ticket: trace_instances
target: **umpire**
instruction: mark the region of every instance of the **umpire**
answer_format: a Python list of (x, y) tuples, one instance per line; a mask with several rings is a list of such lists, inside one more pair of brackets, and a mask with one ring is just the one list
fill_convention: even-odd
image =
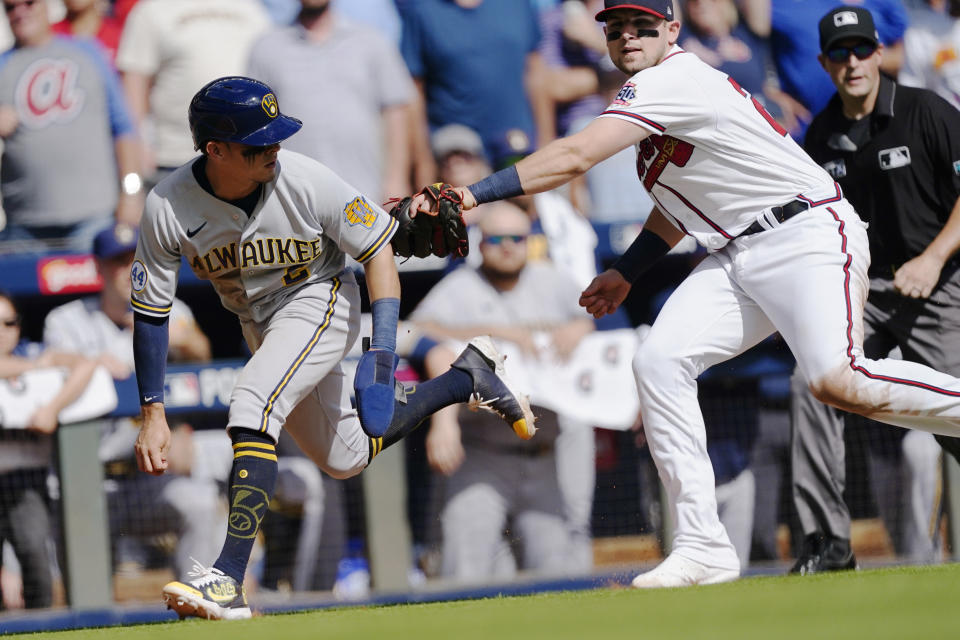
[[(869, 358), (884, 357), (898, 346), (905, 360), (920, 362), (953, 375), (960, 375), (960, 260), (955, 256), (960, 240), (960, 112), (930, 90), (903, 87), (878, 71), (883, 51), (869, 10), (847, 6), (828, 12), (819, 23), (821, 62), (837, 89), (837, 93), (813, 121), (805, 138), (805, 150), (841, 184), (844, 194), (867, 223), (871, 254), (870, 289), (864, 312), (864, 353)], [(845, 479), (843, 414), (814, 400), (798, 371), (793, 382), (792, 484), (794, 500), (806, 538), (802, 554), (790, 572), (802, 574), (857, 567), (850, 545), (850, 515), (842, 496)], [(917, 559), (933, 560), (935, 531), (930, 531), (934, 496), (913, 517), (923, 535), (910, 537), (908, 532), (891, 531), (899, 550)], [(960, 460), (958, 439), (935, 436), (942, 446)], [(926, 446), (933, 446), (929, 434), (914, 432)], [(937, 474), (936, 464), (926, 467), (926, 473)], [(899, 456), (901, 438), (895, 444)]]

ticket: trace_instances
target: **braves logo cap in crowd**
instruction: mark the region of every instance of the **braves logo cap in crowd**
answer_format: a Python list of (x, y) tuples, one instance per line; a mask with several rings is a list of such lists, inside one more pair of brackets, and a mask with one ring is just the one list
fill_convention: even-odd
[(138, 238), (138, 229), (128, 224), (122, 223), (117, 223), (97, 233), (93, 241), (93, 255), (101, 259), (109, 259), (123, 254), (132, 252), (136, 250)]
[(673, 0), (605, 0), (604, 5), (604, 9), (597, 13), (595, 19), (599, 22), (606, 22), (609, 12), (618, 9), (631, 9), (651, 14), (657, 17), (672, 21), (674, 13), (673, 10)]
[(836, 42), (842, 39), (853, 38), (863, 39), (878, 45), (879, 37), (871, 13), (862, 7), (842, 6), (829, 12), (819, 22), (820, 51), (825, 52)]

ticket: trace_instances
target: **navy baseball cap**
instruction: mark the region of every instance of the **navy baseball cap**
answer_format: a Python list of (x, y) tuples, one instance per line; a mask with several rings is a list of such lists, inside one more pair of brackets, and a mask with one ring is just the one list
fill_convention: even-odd
[(879, 37), (870, 11), (861, 7), (849, 6), (842, 6), (827, 13), (819, 22), (819, 35), (821, 52), (825, 53), (836, 41), (849, 38), (857, 38), (869, 41), (874, 44), (879, 44)]
[(135, 251), (137, 246), (138, 236), (138, 228), (124, 223), (116, 223), (98, 233), (94, 238), (92, 251), (94, 256), (100, 259), (110, 259), (123, 254)]
[(673, 15), (673, 0), (605, 0), (604, 5), (604, 9), (597, 13), (595, 17), (596, 21), (601, 22), (606, 21), (608, 13), (617, 9), (631, 9), (643, 12), (671, 21), (674, 19)]

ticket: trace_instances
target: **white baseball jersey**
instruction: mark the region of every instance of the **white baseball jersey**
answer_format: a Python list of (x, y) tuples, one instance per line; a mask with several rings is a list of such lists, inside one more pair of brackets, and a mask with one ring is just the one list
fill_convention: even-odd
[(832, 179), (787, 134), (748, 93), (726, 75), (707, 65), (693, 54), (675, 45), (661, 63), (640, 71), (624, 84), (614, 102), (598, 117), (613, 117), (632, 122), (653, 133), (636, 146), (638, 177), (663, 212), (681, 229), (709, 249), (719, 249), (752, 224), (764, 209), (784, 204), (802, 195), (817, 200), (840, 196)]
[(264, 321), (297, 290), (306, 284), (329, 282), (344, 270), (346, 253), (362, 264), (388, 245), (398, 225), (394, 219), (323, 165), (294, 151), (280, 150), (276, 178), (265, 185), (260, 201), (249, 218), (242, 210), (209, 194), (195, 179), (190, 162), (176, 170), (148, 194), (141, 226), (141, 231), (131, 276), (133, 285), (132, 304), (139, 313), (161, 317), (170, 313), (182, 256), (199, 279), (210, 280), (225, 307), (243, 320)]

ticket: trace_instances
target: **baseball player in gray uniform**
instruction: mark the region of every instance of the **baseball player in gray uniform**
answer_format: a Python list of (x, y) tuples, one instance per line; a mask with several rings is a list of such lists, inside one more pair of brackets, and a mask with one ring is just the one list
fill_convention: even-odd
[[(473, 339), (447, 373), (407, 390), (393, 380), (400, 285), (390, 243), (398, 223), (323, 165), (300, 154), (280, 150), (280, 142), (300, 130), (300, 121), (282, 114), (272, 91), (263, 83), (239, 76), (213, 80), (195, 95), (189, 109), (190, 127), (200, 156), (174, 171), (148, 194), (135, 261), (131, 273), (135, 318), (134, 347), (143, 423), (135, 449), (140, 469), (153, 475), (165, 472), (170, 436), (163, 405), (163, 384), (167, 345), (167, 323), (182, 258), (199, 278), (211, 281), (224, 306), (236, 314), (253, 355), (240, 375), (231, 397), (227, 428), (233, 442), (234, 462), (230, 478), (228, 531), (219, 557), (211, 568), (197, 566), (187, 579), (164, 586), (164, 601), (180, 615), (217, 619), (250, 617), (242, 585), (250, 551), (273, 491), (277, 473), (276, 440), (284, 426), (306, 454), (335, 479), (358, 474), (384, 448), (400, 440), (438, 408), (468, 400), (503, 417), (521, 438), (530, 438), (535, 430), (527, 399), (513, 391), (502, 366), (503, 359), (487, 336)], [(350, 387), (340, 363), (359, 335), (360, 291), (351, 271), (344, 270), (348, 253), (364, 268), (373, 318), (371, 348), (361, 358), (355, 383), (361, 419), (350, 404)], [(389, 406), (383, 401), (382, 389), (389, 390)]]

